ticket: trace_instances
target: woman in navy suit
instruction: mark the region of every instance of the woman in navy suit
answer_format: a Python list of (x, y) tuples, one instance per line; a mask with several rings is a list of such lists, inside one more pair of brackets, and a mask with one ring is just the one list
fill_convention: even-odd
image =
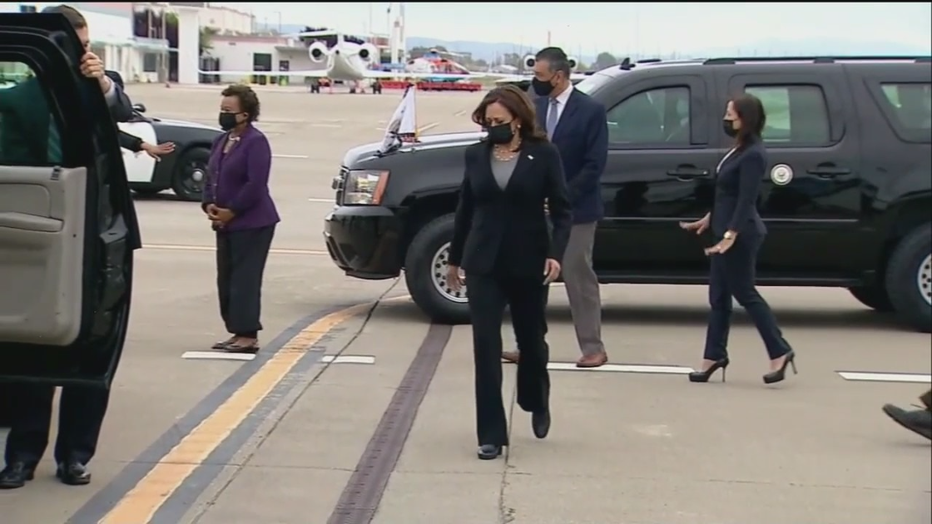
[(784, 338), (768, 304), (755, 288), (755, 270), (757, 255), (767, 232), (756, 206), (768, 164), (767, 153), (760, 137), (767, 118), (762, 103), (754, 95), (744, 94), (728, 102), (723, 124), (724, 132), (735, 140), (734, 145), (718, 165), (713, 210), (699, 221), (679, 224), (683, 229), (701, 234), (710, 227), (717, 243), (704, 251), (711, 257), (709, 296), (711, 308), (702, 367), (689, 375), (690, 382), (707, 382), (716, 371), (721, 369), (723, 382), (729, 361), (727, 346), (732, 310), (732, 297), (744, 308), (752, 319), (765, 344), (770, 360), (770, 370), (762, 379), (768, 385), (784, 380), (787, 367), (791, 365), (795, 374), (795, 353)]

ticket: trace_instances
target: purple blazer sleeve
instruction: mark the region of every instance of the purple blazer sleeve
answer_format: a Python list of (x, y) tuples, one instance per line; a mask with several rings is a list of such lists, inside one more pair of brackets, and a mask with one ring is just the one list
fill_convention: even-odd
[(268, 182), (269, 182), (272, 155), (270, 145), (267, 138), (263, 134), (258, 134), (251, 139), (245, 152), (246, 160), (247, 182), (242, 187), (232, 201), (229, 208), (235, 215), (241, 214), (261, 201), (263, 197), (269, 194)]
[(207, 205), (215, 203), (214, 184), (214, 178), (219, 174), (215, 172), (216, 166), (216, 157), (217, 151), (227, 134), (226, 132), (215, 139), (211, 146), (208, 169), (207, 177), (202, 194), (202, 203), (201, 208), (206, 213)]

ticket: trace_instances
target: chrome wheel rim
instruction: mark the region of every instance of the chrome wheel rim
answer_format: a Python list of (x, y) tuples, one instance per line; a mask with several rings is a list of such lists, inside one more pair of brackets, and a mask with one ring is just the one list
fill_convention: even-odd
[(919, 269), (917, 273), (917, 283), (918, 289), (925, 302), (931, 306), (932, 306), (932, 254), (929, 254), (919, 266)]
[(457, 292), (451, 289), (447, 280), (447, 269), (449, 265), (449, 253), (450, 243), (448, 242), (440, 247), (433, 257), (430, 269), (431, 273), (431, 281), (436, 291), (445, 299), (455, 303), (467, 303), (467, 299), (466, 286), (461, 287)]

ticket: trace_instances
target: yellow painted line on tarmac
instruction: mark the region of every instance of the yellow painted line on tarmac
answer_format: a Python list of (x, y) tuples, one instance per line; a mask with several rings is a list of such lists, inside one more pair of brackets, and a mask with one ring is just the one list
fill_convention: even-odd
[(327, 315), (303, 329), (289, 341), (262, 366), (257, 372), (204, 421), (186, 436), (129, 492), (114, 507), (98, 524), (147, 524), (161, 506), (224, 440), (291, 370), (315, 343), (339, 324), (371, 308), (373, 304), (362, 304)]
[[(213, 246), (193, 245), (159, 244), (145, 244), (142, 249), (172, 251), (212, 252), (217, 249)], [(273, 248), (268, 253), (273, 254), (302, 255), (313, 256), (319, 256), (328, 255), (327, 250), (307, 250), (297, 249)]]

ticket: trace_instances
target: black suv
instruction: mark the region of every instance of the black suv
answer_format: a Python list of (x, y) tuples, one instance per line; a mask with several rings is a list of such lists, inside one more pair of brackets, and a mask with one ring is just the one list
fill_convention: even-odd
[[(932, 332), (932, 139), (930, 99), (930, 57), (797, 57), (789, 58), (729, 58), (666, 62), (657, 60), (629, 62), (596, 73), (575, 86), (607, 107), (610, 152), (601, 187), (606, 213), (598, 229), (592, 261), (602, 283), (706, 284), (709, 264), (701, 248), (711, 241), (683, 233), (676, 222), (699, 218), (712, 208), (714, 169), (731, 142), (722, 130), (721, 121), (728, 96), (743, 91), (755, 94), (767, 108), (767, 125), (763, 134), (771, 161), (758, 207), (770, 231), (757, 264), (760, 285), (843, 287), (868, 307), (893, 311), (919, 331)], [(381, 154), (377, 143), (351, 148), (335, 181), (336, 207), (326, 218), (324, 233), (332, 259), (348, 275), (365, 279), (397, 278), (403, 268), (412, 299), (436, 322), (468, 322), (465, 292), (453, 293), (444, 278), (465, 148), (483, 136), (477, 132), (422, 137), (416, 145), (399, 145)]]

